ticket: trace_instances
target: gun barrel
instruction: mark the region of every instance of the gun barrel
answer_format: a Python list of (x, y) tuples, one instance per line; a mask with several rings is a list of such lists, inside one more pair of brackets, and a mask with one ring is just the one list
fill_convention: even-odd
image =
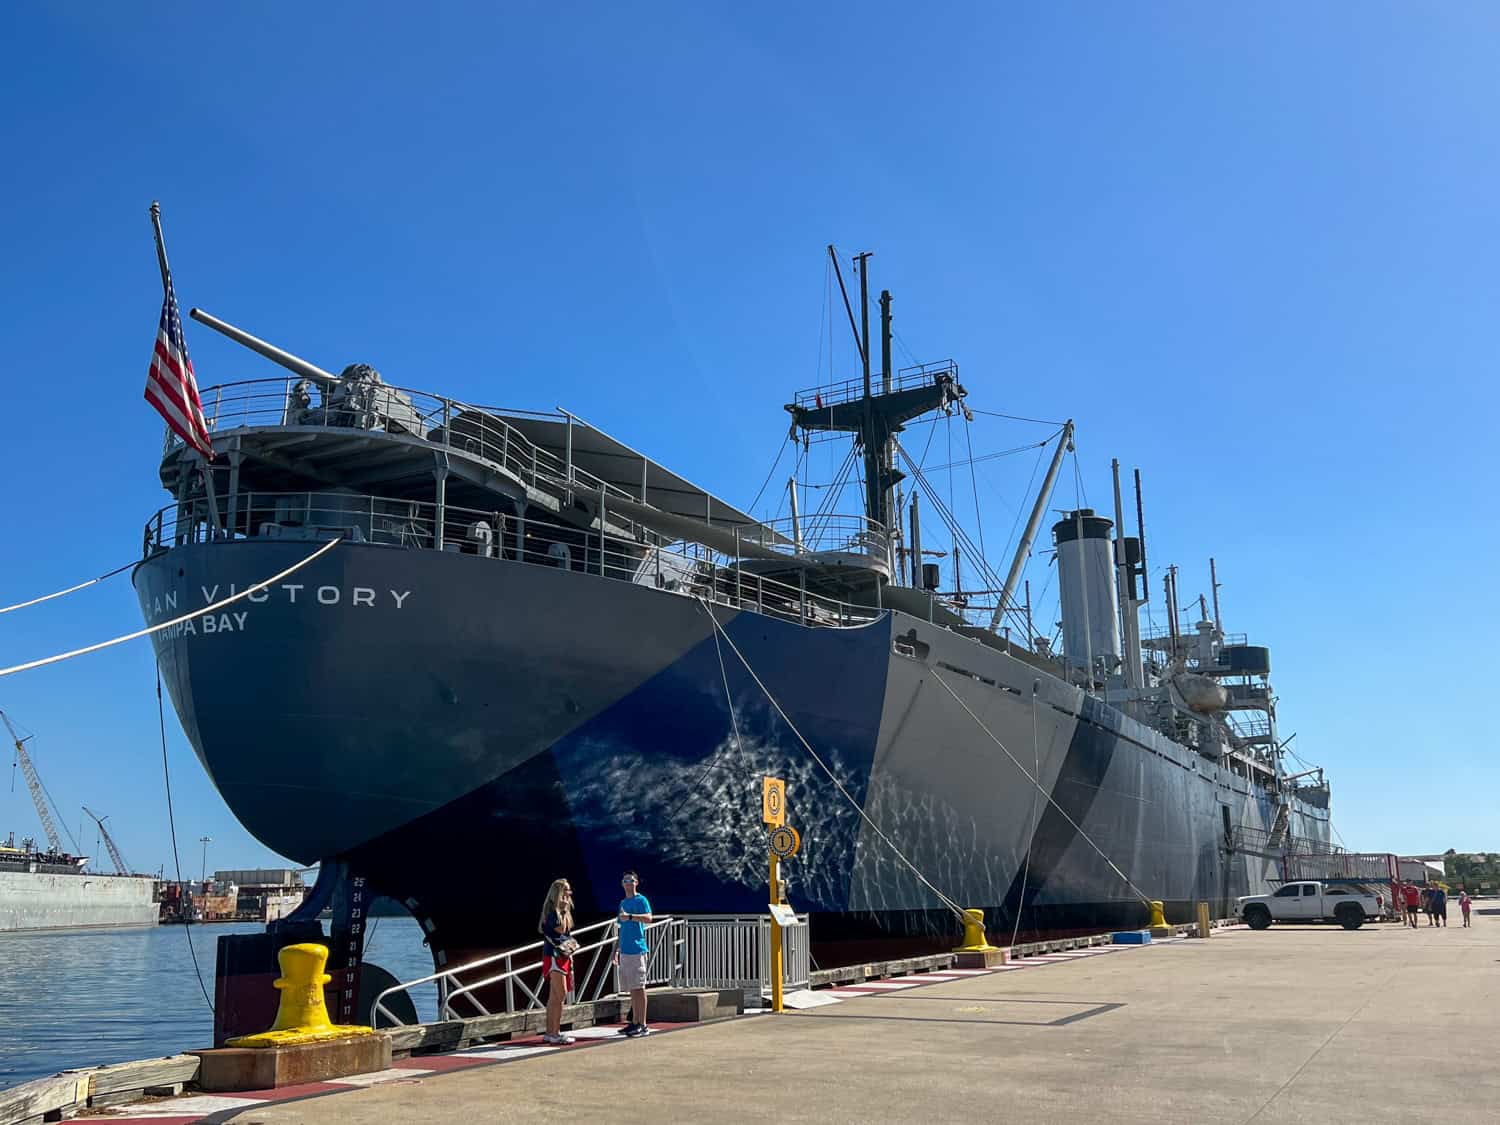
[(340, 385), (340, 378), (300, 358), (270, 344), (197, 308), (192, 308), (189, 313), (192, 318), (240, 344), (300, 376), (317, 383), (324, 388), (330, 388)]

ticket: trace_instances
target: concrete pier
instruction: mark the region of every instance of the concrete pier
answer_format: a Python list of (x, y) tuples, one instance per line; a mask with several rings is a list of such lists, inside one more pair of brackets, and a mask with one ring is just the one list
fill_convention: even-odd
[(389, 1084), (243, 1110), (232, 1118), (240, 1125), (355, 1125), (403, 1121), (661, 1121), (723, 1119), (840, 1122), (899, 1121), (1301, 1122), (1494, 1121), (1500, 1083), (1494, 1059), (1500, 1029), (1500, 905), (1481, 899), (1473, 928), (1464, 931), (1456, 905), (1448, 929), (1375, 924), (1354, 932), (1324, 926), (1219, 931), (1211, 938), (1076, 955), (928, 985), (878, 988), (816, 1008), (779, 1016), (759, 1015), (627, 1041), (575, 1047), (453, 1073), (435, 1071)]

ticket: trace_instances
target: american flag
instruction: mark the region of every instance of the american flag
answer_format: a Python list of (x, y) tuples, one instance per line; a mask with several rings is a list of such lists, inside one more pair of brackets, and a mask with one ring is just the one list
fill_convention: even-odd
[(165, 297), (154, 351), (143, 396), (163, 417), (171, 429), (189, 446), (209, 460), (213, 458), (212, 442), (204, 416), (191, 361), (188, 355), (174, 291), (169, 273), (165, 279)]

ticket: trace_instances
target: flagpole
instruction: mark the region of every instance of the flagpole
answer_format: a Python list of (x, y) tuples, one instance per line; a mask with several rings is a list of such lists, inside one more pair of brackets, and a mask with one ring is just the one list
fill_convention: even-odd
[[(170, 272), (160, 218), (160, 202), (153, 200), (149, 209), (153, 227), (158, 261), (165, 299), (170, 289)], [(211, 466), (208, 459), (194, 449), (193, 454), (199, 463), (205, 490), (208, 509), (214, 529), (219, 533), (223, 533), (223, 525), (219, 515), (216, 492)]]
[(170, 273), (160, 218), (160, 205), (158, 201), (153, 201), (150, 205), (150, 214), (154, 231), (156, 248), (164, 295), (168, 287)]

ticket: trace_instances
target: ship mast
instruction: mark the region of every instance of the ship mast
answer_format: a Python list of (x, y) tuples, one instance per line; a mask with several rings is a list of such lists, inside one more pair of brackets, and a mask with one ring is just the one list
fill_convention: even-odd
[(891, 357), (892, 319), (890, 290), (880, 293), (881, 360), (884, 368), (878, 393), (874, 386), (871, 358), (867, 269), (871, 253), (865, 251), (853, 257), (860, 274), (860, 317), (856, 320), (835, 246), (827, 246), (861, 362), (861, 379), (857, 386), (853, 380), (798, 394), (796, 402), (786, 405), (795, 429), (851, 433), (859, 444), (864, 468), (864, 507), (867, 520), (889, 537), (897, 534), (897, 514), (894, 508), (894, 490), (906, 474), (895, 467), (895, 437), (909, 420), (956, 403), (967, 394), (957, 380), (957, 368), (951, 361), (923, 366), (900, 373), (895, 372)]

